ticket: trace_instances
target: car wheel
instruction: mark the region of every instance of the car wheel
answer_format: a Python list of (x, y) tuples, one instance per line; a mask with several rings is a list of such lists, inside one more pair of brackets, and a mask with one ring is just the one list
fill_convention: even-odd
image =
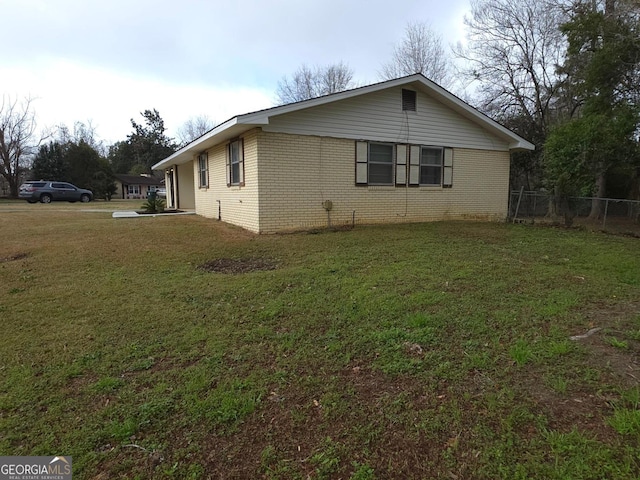
[(40, 201), (42, 203), (51, 203), (52, 199), (51, 195), (47, 194), (43, 194), (42, 196), (41, 194)]
[(86, 203), (90, 201), (91, 199), (89, 195), (87, 194), (83, 194), (81, 197), (81, 202)]

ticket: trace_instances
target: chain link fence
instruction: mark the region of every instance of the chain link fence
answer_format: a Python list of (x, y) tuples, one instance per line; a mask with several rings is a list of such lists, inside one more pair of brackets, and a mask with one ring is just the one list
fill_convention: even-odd
[[(586, 197), (557, 197), (548, 192), (522, 191), (512, 191), (510, 195), (509, 212), (509, 219), (513, 222), (561, 224), (569, 226), (576, 225), (592, 229), (640, 236), (640, 201), (632, 200)], [(594, 203), (600, 208), (597, 215), (592, 215)]]

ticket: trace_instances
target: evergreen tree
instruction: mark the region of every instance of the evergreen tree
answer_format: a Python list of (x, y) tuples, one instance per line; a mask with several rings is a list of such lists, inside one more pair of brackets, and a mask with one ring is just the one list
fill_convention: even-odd
[(176, 146), (172, 138), (168, 137), (165, 133), (166, 129), (162, 118), (157, 110), (146, 110), (140, 114), (144, 117), (144, 124), (138, 124), (131, 118), (132, 126), (134, 130), (128, 137), (127, 142), (131, 148), (131, 153), (133, 157), (132, 166), (137, 165), (143, 166), (148, 174), (152, 173), (152, 166), (172, 154), (176, 151)]
[(111, 168), (114, 173), (126, 174), (130, 173), (134, 164), (134, 157), (132, 145), (127, 141), (119, 141), (109, 147), (108, 158)]
[[(640, 120), (636, 101), (638, 93), (637, 76), (640, 65), (640, 26), (638, 20), (639, 6), (630, 0), (625, 1), (607, 0), (603, 4), (593, 1), (580, 1), (573, 5), (570, 20), (562, 25), (561, 30), (569, 41), (564, 64), (561, 70), (566, 76), (566, 91), (574, 97), (578, 106), (569, 122), (555, 129), (545, 145), (545, 156), (549, 184), (566, 195), (578, 191), (598, 197), (606, 197), (606, 179), (608, 172), (628, 167), (631, 171), (637, 163), (637, 142), (635, 136)], [(594, 199), (590, 216), (597, 218), (600, 214), (600, 202)]]
[(34, 159), (32, 166), (31, 178), (35, 180), (59, 180), (67, 178), (68, 170), (68, 165), (65, 160), (65, 146), (57, 141), (52, 141), (47, 144), (41, 146), (38, 151)]
[(110, 199), (116, 189), (110, 164), (107, 160), (100, 155), (96, 148), (83, 139), (77, 140), (67, 138), (65, 142), (53, 141), (48, 144), (41, 146), (34, 160), (31, 177), (35, 179), (65, 181), (83, 188), (87, 188), (93, 191), (95, 198), (101, 198)]

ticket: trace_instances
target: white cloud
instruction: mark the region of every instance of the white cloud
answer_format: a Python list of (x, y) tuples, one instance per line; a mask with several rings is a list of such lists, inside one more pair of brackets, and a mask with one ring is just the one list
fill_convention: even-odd
[(387, 0), (272, 0), (239, 0), (232, 2), (197, 0), (184, 0), (178, 4), (168, 0), (111, 0), (107, 2), (83, 0), (1, 0), (3, 17), (3, 36), (17, 40), (5, 48), (0, 66), (1, 94), (38, 97), (33, 105), (42, 127), (91, 120), (99, 136), (107, 143), (124, 140), (131, 131), (130, 118), (139, 119), (141, 110), (156, 108), (160, 113), (171, 136), (189, 117), (204, 114), (219, 123), (235, 115), (271, 106), (278, 80), (294, 72), (301, 64), (320, 65), (343, 61), (353, 69), (358, 84), (376, 82), (381, 64), (389, 59), (393, 45), (401, 40), (407, 21), (425, 21), (443, 35), (445, 42), (455, 43), (460, 32), (462, 18), (469, 0), (396, 0), (391, 6)]
[(272, 93), (263, 89), (230, 85), (205, 86), (170, 83), (157, 78), (146, 78), (124, 74), (97, 67), (84, 66), (69, 61), (51, 60), (43, 63), (37, 72), (22, 67), (0, 68), (0, 77), (5, 79), (5, 92), (15, 97), (31, 96), (35, 98), (33, 105), (40, 127), (48, 127), (63, 124), (71, 127), (75, 121), (91, 121), (100, 136), (107, 144), (124, 139), (132, 130), (130, 120), (142, 121), (139, 113), (147, 109), (157, 109), (164, 120), (169, 135), (175, 135), (176, 130), (190, 117), (204, 113), (218, 123), (236, 115), (272, 106)]

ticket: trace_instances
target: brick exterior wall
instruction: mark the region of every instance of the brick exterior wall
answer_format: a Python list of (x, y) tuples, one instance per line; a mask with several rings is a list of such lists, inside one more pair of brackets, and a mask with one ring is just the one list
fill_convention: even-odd
[(243, 141), (245, 181), (245, 186), (227, 186), (227, 172), (226, 167), (228, 143), (217, 145), (208, 151), (209, 184), (208, 188), (198, 188), (198, 165), (197, 158), (193, 163), (193, 175), (195, 186), (196, 213), (209, 218), (218, 218), (219, 213), (222, 220), (259, 233), (258, 200), (258, 130), (251, 130), (242, 136)]
[(256, 129), (243, 134), (245, 185), (228, 187), (226, 166), (227, 144), (220, 144), (208, 150), (209, 187), (198, 188), (197, 160), (193, 162), (196, 214), (218, 219), (219, 212), (222, 220), (259, 233), (273, 233), (281, 231), (327, 227), (329, 219), (322, 203), (329, 200), (333, 207), (329, 215), (333, 226), (351, 224), (355, 217), (356, 224), (415, 222), (454, 219), (504, 220), (508, 207), (509, 152), (454, 148), (453, 153), (453, 188), (430, 187), (355, 186), (355, 141), (347, 139), (279, 133), (269, 133)]
[(330, 200), (334, 206), (330, 213), (332, 225), (350, 224), (355, 216), (355, 223), (415, 222), (462, 218), (500, 220), (506, 218), (508, 205), (509, 153), (505, 151), (454, 149), (453, 188), (429, 187), (355, 186), (355, 141), (346, 139), (261, 132), (258, 138), (259, 153), (260, 213), (259, 231), (263, 233), (328, 226), (328, 216), (322, 205), (325, 200)]

